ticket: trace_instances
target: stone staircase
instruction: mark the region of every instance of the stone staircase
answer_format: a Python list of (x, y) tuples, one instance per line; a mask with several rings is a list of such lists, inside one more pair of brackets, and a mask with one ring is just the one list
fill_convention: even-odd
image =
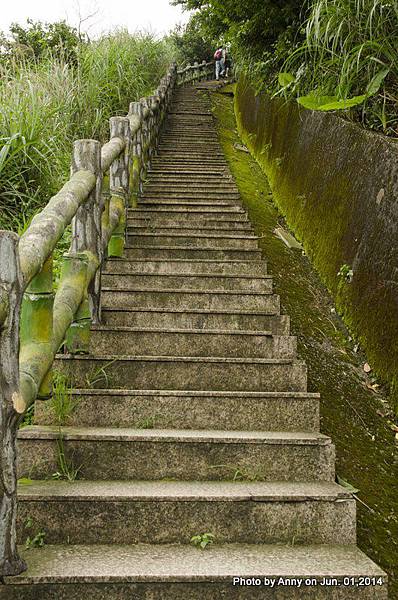
[[(356, 548), (355, 502), (348, 492), (334, 482), (334, 448), (329, 438), (319, 433), (319, 395), (307, 392), (306, 365), (296, 357), (296, 339), (290, 335), (289, 317), (280, 315), (279, 297), (273, 293), (272, 281), (219, 144), (208, 97), (191, 87), (177, 90), (138, 208), (128, 212), (128, 242), (123, 259), (108, 260), (103, 277), (103, 324), (92, 328), (92, 355), (59, 355), (56, 367), (74, 381), (73, 397), (79, 399), (67, 426), (58, 429), (49, 403), (36, 403), (36, 425), (24, 428), (19, 435), (19, 476), (36, 480), (19, 488), (18, 540), (45, 532), (45, 546), (24, 551), (29, 570), (0, 587), (0, 597), (12, 600), (78, 599), (230, 599), (245, 598), (378, 599), (387, 597), (385, 574)], [(311, 578), (313, 585), (258, 586), (256, 582), (233, 586), (233, 577)], [(322, 586), (323, 577), (378, 577), (385, 585)], [(59, 471), (60, 452), (79, 472), (75, 482), (53, 480), (52, 474)], [(189, 543), (193, 536), (206, 533), (214, 534), (214, 544), (202, 551)]]

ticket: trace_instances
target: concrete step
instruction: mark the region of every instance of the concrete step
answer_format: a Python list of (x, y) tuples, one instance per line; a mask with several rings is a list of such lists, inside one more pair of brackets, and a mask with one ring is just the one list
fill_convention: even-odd
[(144, 246), (140, 248), (126, 245), (124, 255), (128, 260), (141, 258), (173, 260), (178, 259), (195, 260), (199, 259), (214, 260), (257, 260), (261, 259), (261, 250), (251, 250), (239, 249), (231, 247), (226, 248), (208, 247), (204, 248), (200, 246), (194, 247), (172, 246)]
[(195, 138), (195, 134), (201, 140), (210, 139), (214, 142), (214, 129), (213, 129), (204, 123), (197, 124), (195, 130), (195, 126), (191, 124), (187, 124), (182, 127), (177, 127), (176, 122), (170, 127), (166, 127), (163, 135), (168, 137), (161, 137), (161, 141), (169, 139), (175, 140), (177, 144), (180, 140), (186, 140), (191, 142), (191, 149), (196, 145)]
[(206, 203), (210, 203), (213, 205), (227, 205), (231, 204), (234, 205), (239, 204), (241, 207), (241, 203), (239, 194), (231, 193), (191, 193), (188, 191), (178, 193), (145, 193), (139, 200), (139, 205), (144, 205), (150, 203), (158, 203), (165, 204), (183, 202), (193, 205)]
[(144, 195), (160, 194), (161, 195), (171, 195), (183, 193), (196, 194), (200, 195), (204, 193), (207, 196), (213, 194), (224, 194), (228, 195), (232, 192), (234, 194), (239, 195), (239, 191), (234, 183), (226, 182), (222, 182), (210, 184), (202, 184), (195, 182), (168, 183), (163, 181), (164, 182), (153, 182), (144, 186)]
[(169, 289), (192, 290), (218, 290), (263, 292), (272, 293), (273, 289), (273, 281), (269, 275), (257, 277), (250, 275), (228, 275), (213, 273), (208, 274), (186, 273), (163, 273), (159, 274), (155, 273), (108, 273), (102, 274), (102, 284), (104, 288), (120, 289), (124, 290), (129, 288), (140, 289)]
[(170, 234), (162, 234), (157, 232), (155, 233), (136, 233), (127, 235), (127, 243), (129, 247), (160, 246), (180, 246), (187, 247), (218, 248), (230, 248), (254, 250), (258, 249), (258, 237), (244, 233), (240, 233), (218, 234), (219, 233), (205, 234), (198, 233), (195, 235), (186, 235), (182, 233)]
[(225, 174), (220, 175), (217, 173), (210, 175), (204, 173), (193, 175), (192, 173), (189, 177), (185, 174), (181, 173), (175, 173), (168, 174), (167, 172), (162, 174), (152, 173), (151, 172), (149, 180), (153, 186), (158, 186), (162, 185), (179, 187), (189, 185), (200, 187), (209, 185), (209, 186), (218, 188), (224, 186), (236, 185), (233, 179)]
[(215, 174), (210, 176), (204, 173), (188, 176), (184, 174), (172, 174), (162, 173), (161, 175), (151, 174), (149, 180), (151, 187), (158, 187), (164, 185), (167, 187), (173, 187), (192, 186), (200, 188), (207, 186), (213, 187), (218, 189), (226, 186), (227, 187), (236, 186), (234, 180), (226, 175)]
[(153, 157), (159, 160), (179, 160), (183, 162), (190, 163), (195, 160), (204, 161), (208, 164), (213, 163), (222, 162), (227, 166), (227, 161), (221, 149), (211, 151), (206, 153), (206, 149), (201, 149), (196, 152), (196, 149), (184, 150), (178, 150), (177, 147), (174, 151), (170, 148), (158, 151)]
[[(50, 545), (22, 552), (29, 565), (28, 571), (14, 578), (7, 577), (0, 593), (0, 600), (78, 600), (85, 598), (92, 600), (162, 599), (187, 600), (304, 600), (387, 600), (387, 575), (353, 545), (308, 545), (216, 544), (202, 552), (190, 545), (181, 544), (161, 545), (140, 544), (136, 545)], [(370, 577), (374, 585), (358, 586), (365, 576)], [(313, 585), (304, 584), (309, 579)]]
[(102, 315), (104, 324), (110, 326), (150, 327), (151, 326), (182, 329), (221, 329), (233, 331), (242, 330), (266, 330), (278, 335), (290, 335), (290, 320), (288, 316), (270, 315), (263, 312), (258, 313), (250, 311), (238, 311), (232, 312), (201, 309), (182, 309), (174, 308), (166, 309), (146, 307), (134, 308), (103, 308)]
[(210, 218), (221, 221), (225, 218), (235, 221), (243, 221), (248, 222), (247, 214), (241, 205), (230, 204), (219, 207), (204, 201), (203, 206), (183, 203), (179, 202), (175, 202), (171, 207), (163, 207), (159, 206), (155, 208), (140, 208), (128, 209), (128, 217), (138, 217), (142, 216), (147, 217), (157, 217), (162, 218), (166, 216), (170, 218), (194, 220), (199, 219)]
[[(227, 392), (136, 390), (97, 390), (83, 389), (72, 391), (72, 397), (75, 407), (68, 421), (68, 426), (99, 427), (129, 427), (138, 428), (151, 426), (162, 429), (207, 429), (289, 431), (319, 432), (319, 394), (303, 392)], [(38, 400), (35, 405), (35, 424), (50, 425), (57, 421), (52, 402), (45, 402)]]
[(104, 308), (117, 308), (148, 307), (155, 308), (188, 310), (195, 309), (204, 309), (230, 311), (239, 310), (252, 310), (278, 314), (280, 308), (279, 297), (269, 292), (261, 292), (239, 291), (208, 289), (204, 290), (198, 289), (162, 288), (127, 287), (117, 289), (102, 287), (102, 299)]
[(215, 167), (221, 167), (228, 168), (228, 164), (223, 155), (213, 156), (206, 155), (206, 153), (187, 156), (185, 153), (177, 153), (166, 152), (153, 156), (151, 160), (151, 165), (160, 166), (171, 165), (175, 167), (180, 165), (189, 166), (198, 166), (214, 168)]
[(183, 162), (179, 162), (178, 164), (168, 164), (154, 163), (152, 159), (152, 163), (148, 170), (148, 176), (157, 175), (171, 175), (188, 176), (192, 175), (197, 176), (204, 175), (202, 176), (229, 177), (228, 167), (225, 165), (220, 169), (218, 166), (214, 168), (210, 167), (203, 167), (199, 165), (187, 165)]
[[(212, 115), (207, 114), (205, 115), (193, 114), (188, 112), (184, 113), (181, 112), (173, 115), (169, 115), (168, 120), (168, 125), (173, 127), (176, 123), (180, 127), (184, 129), (185, 132), (192, 131), (192, 132), (196, 131), (195, 127), (198, 127), (198, 130), (207, 128), (208, 126), (212, 126), (214, 122)], [(214, 132), (214, 126), (213, 129)]]
[(203, 131), (195, 136), (192, 132), (188, 132), (182, 138), (182, 134), (173, 133), (170, 131), (163, 134), (160, 139), (160, 144), (167, 146), (171, 144), (179, 145), (181, 143), (188, 146), (196, 146), (198, 143), (203, 144), (207, 144), (216, 145), (219, 149), (220, 145), (217, 135), (208, 131)]
[(210, 208), (227, 211), (229, 207), (234, 208), (242, 208), (240, 200), (232, 198), (215, 198), (211, 197), (207, 198), (190, 198), (188, 194), (183, 197), (152, 197), (146, 196), (139, 199), (138, 205), (138, 209), (146, 210), (151, 208), (156, 210), (164, 208), (165, 209), (176, 208), (180, 210), (190, 210), (191, 208), (195, 208), (208, 211), (212, 209)]
[(331, 482), (298, 483), (282, 482), (209, 482), (179, 481), (77, 481), (72, 483), (61, 481), (38, 481), (28, 485), (19, 485), (19, 497), (17, 531), (18, 543), (23, 544), (33, 530), (45, 532), (46, 544), (163, 544), (172, 543), (189, 544), (191, 538), (199, 531), (212, 532), (218, 544), (232, 543), (273, 544), (354, 544), (356, 540), (356, 502), (345, 489)]
[(148, 328), (93, 326), (91, 336), (90, 347), (92, 353), (104, 354), (108, 352), (110, 348), (118, 348), (122, 353), (127, 355), (135, 353), (141, 356), (171, 356), (178, 355), (199, 357), (214, 356), (226, 357), (283, 358), (295, 358), (297, 351), (297, 339), (292, 336), (276, 336), (269, 332), (228, 331), (216, 330), (177, 330), (157, 328)]
[[(181, 214), (184, 213), (192, 213), (191, 219), (195, 219), (196, 216), (201, 216), (206, 215), (210, 217), (214, 216), (219, 219), (222, 213), (227, 214), (234, 219), (240, 216), (246, 221), (247, 216), (240, 202), (236, 201), (222, 201), (218, 200), (213, 202), (211, 199), (201, 199), (194, 202), (185, 199), (170, 199), (164, 200), (156, 199), (143, 201), (140, 197), (136, 211), (144, 213), (156, 214), (163, 216), (165, 212)], [(129, 216), (133, 212), (128, 212)]]
[(203, 157), (198, 157), (190, 159), (177, 156), (170, 156), (165, 154), (161, 156), (153, 156), (151, 160), (151, 168), (156, 171), (176, 173), (175, 172), (183, 173), (194, 170), (197, 175), (202, 174), (215, 173), (221, 177), (225, 177), (228, 173), (228, 164), (222, 159), (217, 158), (207, 159)]
[(135, 232), (140, 233), (153, 232), (158, 232), (162, 234), (175, 234), (179, 233), (187, 235), (194, 235), (198, 233), (207, 234), (212, 234), (217, 233), (230, 235), (233, 231), (242, 236), (242, 232), (249, 232), (245, 235), (254, 235), (254, 231), (250, 223), (242, 221), (234, 221), (226, 222), (210, 220), (206, 223), (199, 223), (194, 220), (190, 223), (186, 220), (179, 221), (175, 219), (171, 220), (165, 219), (161, 216), (157, 219), (137, 219), (129, 218), (127, 223), (128, 227), (128, 231), (131, 235)]
[[(303, 482), (307, 481), (334, 481), (334, 447), (328, 437), (315, 433), (293, 432), (272, 432), (173, 430), (106, 428), (74, 428), (62, 427), (61, 431), (65, 458), (79, 468), (79, 480), (115, 480), (122, 481), (134, 479), (153, 481), (163, 479), (206, 481), (235, 481), (239, 475), (246, 480)], [(59, 470), (58, 449), (60, 430), (55, 426), (27, 426), (18, 432), (18, 478), (29, 477), (33, 479), (46, 479)]]
[(250, 235), (254, 235), (253, 229), (249, 221), (245, 219), (245, 214), (241, 212), (232, 213), (230, 212), (219, 212), (193, 211), (192, 213), (188, 210), (159, 210), (154, 209), (146, 211), (138, 210), (136, 213), (129, 213), (127, 223), (129, 227), (145, 227), (168, 230), (171, 229), (189, 230), (202, 231), (206, 233), (214, 233), (214, 230), (224, 233), (231, 233), (235, 232), (248, 231)]
[[(190, 182), (208, 183), (229, 182), (233, 182), (235, 181), (231, 174), (227, 172), (220, 177), (217, 171), (208, 173), (204, 172), (199, 173), (194, 170), (191, 171), (189, 179)], [(150, 171), (150, 176), (148, 179), (149, 182), (186, 182), (188, 178), (184, 172), (170, 173), (166, 172), (164, 173), (157, 171)]]
[(55, 368), (65, 373), (74, 387), (100, 389), (106, 388), (121, 389), (152, 389), (155, 381), (157, 389), (227, 391), (307, 391), (307, 371), (304, 362), (288, 359), (258, 359), (209, 357), (157, 356), (130, 356), (107, 354), (101, 356), (75, 355), (58, 355), (55, 361)]
[(110, 273), (119, 275), (127, 273), (147, 274), (151, 273), (156, 274), (166, 274), (170, 275), (175, 274), (182, 275), (186, 274), (195, 275), (214, 275), (243, 276), (247, 278), (263, 277), (267, 275), (267, 263), (264, 261), (230, 261), (198, 260), (187, 260), (181, 259), (164, 261), (160, 259), (156, 260), (146, 259), (136, 260), (118, 259), (107, 259), (103, 273)]
[(161, 139), (158, 147), (157, 152), (161, 153), (165, 151), (178, 152), (185, 153), (189, 156), (195, 155), (208, 152), (211, 156), (223, 155), (219, 142), (214, 139), (208, 139), (199, 135), (195, 141), (189, 138), (170, 139), (172, 140)]
[(200, 122), (196, 123), (188, 123), (180, 124), (176, 119), (171, 123), (166, 123), (163, 135), (168, 135), (176, 137), (177, 139), (181, 139), (186, 137), (194, 138), (196, 134), (199, 138), (203, 136), (210, 136), (214, 135), (214, 128), (211, 123)]
[(188, 159), (193, 158), (202, 157), (207, 160), (215, 158), (215, 159), (220, 158), (224, 160), (226, 159), (218, 143), (208, 142), (204, 141), (203, 143), (198, 142), (194, 145), (188, 141), (185, 143), (181, 140), (178, 142), (169, 142), (160, 144), (155, 155), (161, 158), (163, 157), (186, 156)]

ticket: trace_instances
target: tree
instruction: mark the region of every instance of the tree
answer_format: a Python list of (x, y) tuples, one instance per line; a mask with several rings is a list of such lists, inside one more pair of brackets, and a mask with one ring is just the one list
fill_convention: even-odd
[(248, 56), (257, 59), (263, 56), (264, 52), (269, 52), (278, 41), (279, 37), (284, 34), (289, 27), (300, 22), (300, 18), (307, 3), (297, 0), (172, 0), (173, 5), (179, 5), (188, 10), (197, 10), (195, 16), (207, 36), (212, 38), (231, 42), (235, 53), (242, 56)]
[(170, 33), (169, 38), (177, 50), (179, 62), (183, 63), (192, 64), (196, 61), (200, 62), (204, 60), (208, 61), (212, 59), (214, 51), (215, 42), (206, 32), (202, 25), (199, 15), (194, 15), (185, 27), (177, 25), (174, 30)]
[(16, 59), (20, 58), (29, 59), (40, 60), (45, 53), (51, 52), (54, 57), (62, 58), (68, 62), (73, 63), (77, 62), (77, 48), (80, 42), (79, 35), (77, 29), (68, 25), (65, 21), (61, 21), (54, 23), (43, 23), (39, 21), (35, 22), (31, 19), (28, 19), (26, 28), (14, 22), (10, 27), (10, 37), (8, 40), (3, 34), (1, 41), (3, 52), (7, 57)]

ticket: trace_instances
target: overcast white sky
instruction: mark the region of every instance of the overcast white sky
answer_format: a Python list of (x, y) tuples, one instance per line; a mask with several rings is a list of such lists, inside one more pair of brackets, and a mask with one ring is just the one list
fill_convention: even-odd
[(17, 0), (7, 0), (2, 3), (0, 11), (0, 30), (7, 31), (12, 22), (25, 23), (28, 17), (38, 20), (51, 22), (64, 19), (71, 25), (77, 26), (79, 19), (79, 13), (82, 19), (96, 12), (97, 14), (82, 24), (82, 31), (88, 31), (90, 37), (96, 37), (102, 32), (111, 30), (116, 27), (127, 27), (130, 32), (140, 29), (150, 30), (157, 33), (163, 33), (169, 31), (175, 24), (186, 22), (189, 14), (183, 12), (179, 7), (171, 6), (168, 0)]

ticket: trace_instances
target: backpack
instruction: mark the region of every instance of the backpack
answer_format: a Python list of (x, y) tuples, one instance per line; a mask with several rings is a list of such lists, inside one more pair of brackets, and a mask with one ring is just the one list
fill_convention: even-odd
[(220, 49), (216, 50), (216, 51), (214, 55), (214, 59), (217, 61), (221, 60), (222, 56), (222, 51), (223, 50)]

